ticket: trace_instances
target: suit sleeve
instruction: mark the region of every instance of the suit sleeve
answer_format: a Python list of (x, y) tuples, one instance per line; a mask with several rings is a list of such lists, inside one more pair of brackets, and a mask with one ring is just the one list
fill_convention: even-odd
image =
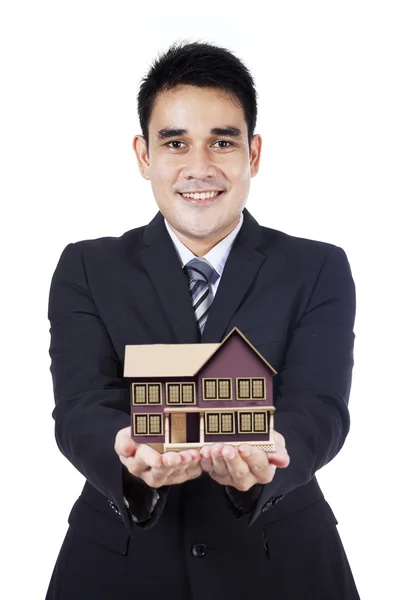
[(310, 481), (318, 470), (332, 460), (342, 448), (350, 426), (348, 405), (352, 377), (353, 361), (355, 306), (355, 288), (346, 253), (339, 247), (331, 246), (317, 277), (306, 306), (293, 331), (286, 354), (285, 363), (279, 375), (280, 386), (275, 402), (275, 429), (284, 436), (290, 459), (290, 465), (284, 469), (277, 468), (271, 483), (265, 485), (249, 519), (249, 526), (255, 521), (263, 510), (267, 509), (269, 500), (286, 494)]
[[(55, 421), (55, 440), (61, 452), (89, 482), (95, 488), (117, 507), (127, 527), (131, 532), (136, 527), (147, 528), (154, 525), (161, 513), (165, 504), (168, 488), (160, 488), (160, 499), (153, 513), (147, 512), (147, 518), (143, 517), (145, 506), (150, 507), (150, 494), (145, 492), (144, 486), (126, 477), (125, 469), (114, 448), (116, 434), (121, 429), (130, 425), (130, 401), (129, 388), (123, 377), (123, 368), (106, 328), (100, 316), (88, 285), (80, 242), (67, 245), (62, 253), (52, 278), (50, 287), (48, 313), (50, 324), (50, 370), (52, 375), (55, 406), (52, 415)], [(132, 510), (142, 516), (143, 524), (132, 518)], [(132, 507), (128, 509), (123, 497), (130, 499)]]

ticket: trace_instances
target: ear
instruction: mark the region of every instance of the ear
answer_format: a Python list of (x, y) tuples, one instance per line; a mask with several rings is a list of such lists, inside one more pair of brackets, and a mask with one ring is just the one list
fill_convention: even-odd
[(262, 145), (262, 137), (258, 134), (254, 134), (251, 142), (250, 153), (250, 157), (251, 177), (254, 177), (258, 172), (260, 164), (261, 151)]
[(132, 146), (135, 152), (138, 163), (139, 169), (143, 177), (148, 180), (150, 179), (149, 173), (150, 169), (150, 164), (146, 142), (144, 136), (140, 135), (136, 135), (133, 140)]

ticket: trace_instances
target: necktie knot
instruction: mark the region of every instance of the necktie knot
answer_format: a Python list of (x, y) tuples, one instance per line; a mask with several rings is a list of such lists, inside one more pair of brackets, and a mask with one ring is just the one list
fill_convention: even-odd
[(190, 280), (198, 281), (202, 281), (208, 284), (211, 280), (213, 274), (215, 270), (208, 262), (205, 258), (193, 258), (185, 265), (184, 269)]

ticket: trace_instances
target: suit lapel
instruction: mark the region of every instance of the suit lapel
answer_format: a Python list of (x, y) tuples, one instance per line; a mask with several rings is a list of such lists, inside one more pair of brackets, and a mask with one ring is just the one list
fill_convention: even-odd
[(163, 216), (160, 211), (145, 229), (141, 254), (144, 265), (155, 288), (167, 317), (172, 325), (178, 343), (218, 343), (228, 333), (227, 328), (246, 293), (249, 289), (261, 265), (265, 259), (265, 255), (256, 248), (262, 241), (261, 227), (245, 208), (243, 223), (229, 254), (216, 295), (210, 308), (209, 314), (201, 340), (199, 334), (192, 307), (187, 278), (182, 268), (180, 260), (165, 225)]
[(213, 343), (221, 341), (229, 332), (228, 327), (240, 304), (253, 282), (257, 273), (265, 259), (265, 255), (256, 248), (262, 242), (262, 234), (261, 229), (257, 222), (245, 208), (243, 212), (244, 218), (242, 226), (233, 244), (222, 274), (221, 280), (218, 286), (216, 295), (211, 306), (202, 337), (202, 343)]
[(172, 326), (177, 339), (177, 343), (195, 343), (199, 341), (199, 334), (191, 302), (187, 277), (184, 272), (178, 255), (166, 228), (163, 215), (159, 212), (145, 229), (143, 238), (144, 246), (141, 251), (142, 260), (160, 300), (166, 315)]

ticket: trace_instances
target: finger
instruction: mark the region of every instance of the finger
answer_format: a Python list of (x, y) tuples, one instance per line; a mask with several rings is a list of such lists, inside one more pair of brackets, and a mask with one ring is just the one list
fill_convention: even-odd
[(246, 444), (242, 444), (239, 448), (239, 453), (242, 458), (248, 465), (251, 470), (259, 471), (268, 467), (269, 463), (268, 454), (263, 450), (259, 448)]
[(286, 441), (283, 435), (279, 433), (279, 432), (275, 430), (274, 433), (275, 440), (277, 445), (282, 446), (285, 448), (286, 448)]
[(191, 458), (196, 460), (196, 459), (200, 460), (201, 458), (201, 454), (199, 450), (193, 449), (191, 449), (187, 451), (184, 451), (188, 453), (193, 457)]
[(178, 453), (174, 452), (166, 452), (159, 456), (160, 460), (155, 464), (151, 464), (151, 471), (148, 475), (147, 480), (152, 487), (158, 487), (161, 485), (163, 485), (181, 462), (181, 459)]
[(241, 455), (248, 466), (250, 471), (255, 479), (255, 483), (260, 483), (265, 484), (271, 482), (275, 474), (276, 466), (269, 462), (269, 455), (263, 450), (259, 448), (247, 445), (243, 445), (238, 449)]
[[(253, 485), (254, 479), (250, 470), (248, 463), (242, 458), (237, 449), (229, 446), (223, 449), (223, 455), (225, 458), (228, 472), (233, 481), (233, 485), (238, 489), (247, 489)], [(249, 480), (249, 475), (251, 476)]]
[(187, 451), (183, 451), (179, 453), (169, 453), (165, 461), (168, 464), (173, 462), (175, 466), (171, 466), (166, 472), (167, 467), (162, 467), (159, 469), (153, 469), (153, 475), (157, 481), (159, 477), (163, 479), (165, 485), (171, 485), (181, 483), (193, 478), (197, 477), (201, 474), (202, 470), (200, 466), (200, 453)]
[(198, 468), (188, 469), (187, 476), (187, 480), (191, 480), (197, 478), (201, 475), (203, 471), (200, 465), (196, 467)]
[(210, 446), (206, 446), (202, 448), (200, 452), (201, 456), (201, 467), (205, 472), (210, 473), (213, 471), (213, 464), (211, 456), (211, 448)]
[(279, 468), (286, 468), (290, 463), (290, 457), (287, 452), (286, 448), (280, 448), (274, 452), (268, 453), (268, 458), (269, 462)]
[(162, 456), (162, 460), (163, 466), (165, 466), (169, 468), (172, 467), (176, 467), (182, 463), (182, 457), (180, 453), (174, 452), (165, 452)]
[(230, 473), (227, 466), (226, 461), (222, 453), (224, 448), (224, 444), (220, 443), (215, 443), (211, 448), (211, 455), (213, 467), (214, 472), (216, 476), (221, 477), (225, 477)]
[(167, 481), (167, 485), (179, 484), (198, 477), (201, 475), (202, 471), (201, 467), (198, 466), (197, 469), (188, 469), (183, 472), (178, 474), (176, 473), (171, 474)]
[(131, 427), (129, 426), (122, 429), (117, 433), (115, 440), (114, 448), (118, 455), (127, 457), (130, 456), (134, 456), (137, 448), (136, 442), (132, 439), (131, 434)]
[[(267, 458), (270, 464), (273, 464), (278, 467), (283, 468), (289, 465), (290, 459), (285, 444), (277, 444), (274, 452), (266, 452), (256, 447), (244, 444), (239, 447), (240, 454), (247, 460), (249, 456), (251, 461), (260, 455), (260, 460), (263, 461), (262, 456)], [(283, 435), (279, 437), (284, 441)]]
[(182, 464), (188, 467), (199, 465), (202, 457), (199, 451), (195, 450), (187, 450), (189, 451), (184, 451), (180, 453), (182, 458)]
[(186, 451), (181, 451), (180, 453), (182, 461), (180, 466), (176, 467), (175, 471), (177, 474), (184, 473), (188, 473), (189, 469), (193, 469), (197, 471), (200, 467), (201, 455), (197, 450), (193, 449)]
[(156, 487), (156, 483), (153, 479), (154, 471), (159, 470), (155, 467), (150, 467), (147, 463), (152, 461), (147, 459), (140, 456), (139, 451), (141, 447), (139, 445), (138, 451), (134, 457), (120, 457), (121, 462), (125, 465), (129, 472), (133, 475), (140, 478), (151, 487)]
[(162, 466), (163, 462), (162, 456), (155, 450), (149, 446), (145, 444), (139, 444), (136, 453), (135, 458), (138, 462), (136, 464), (139, 471), (145, 471), (151, 468), (158, 468)]
[(180, 463), (174, 466), (173, 470), (169, 476), (171, 478), (178, 476), (182, 474), (187, 473), (188, 468), (191, 464), (191, 463), (196, 461), (196, 460), (189, 451), (183, 451), (179, 453), (180, 459)]
[(188, 479), (191, 479), (197, 477), (201, 474), (203, 470), (202, 468), (200, 459), (198, 459), (189, 464), (187, 468), (187, 473)]

